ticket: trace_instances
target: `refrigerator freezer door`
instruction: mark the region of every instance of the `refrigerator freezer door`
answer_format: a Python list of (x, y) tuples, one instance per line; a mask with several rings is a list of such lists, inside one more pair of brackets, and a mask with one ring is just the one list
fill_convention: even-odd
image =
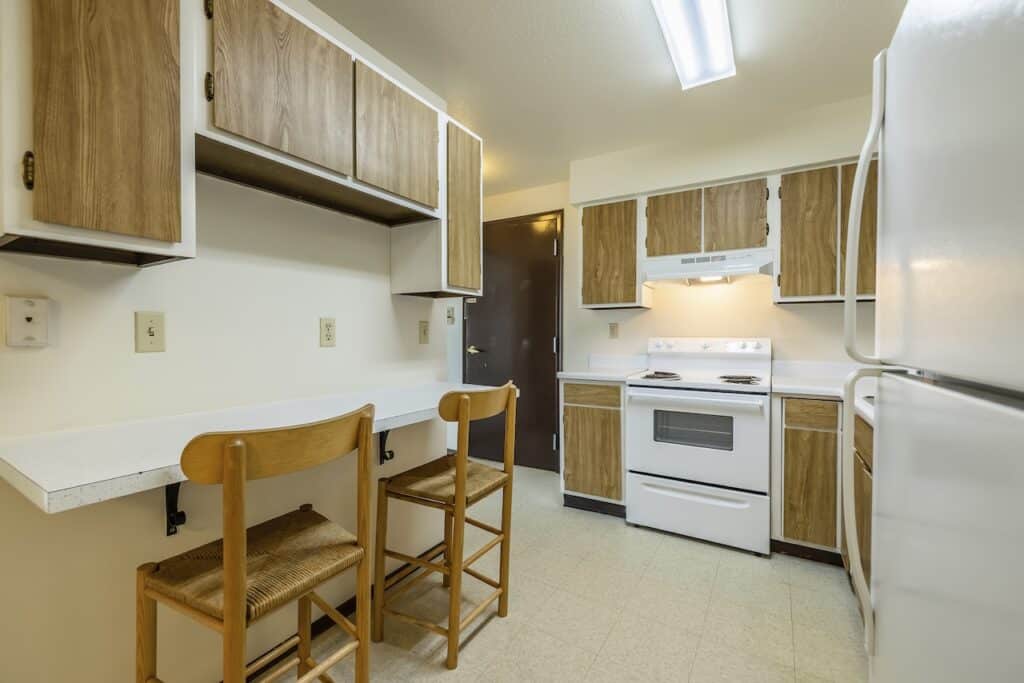
[(880, 154), (880, 222), (878, 240), (876, 353), (883, 361), (989, 385), (1024, 390), (1024, 363), (1007, 361), (1018, 358), (1024, 332), (1024, 198), (1020, 171), (1024, 153), (1024, 49), (1024, 11), (1019, 0), (979, 0), (975, 2), (909, 0), (886, 57), (885, 111)]
[(876, 627), (875, 654), (871, 664), (873, 683), (996, 681), (1019, 681), (1024, 667), (1024, 510), (1024, 403), (1015, 405), (905, 376), (884, 375), (879, 381), (876, 412), (872, 541), (872, 597)]

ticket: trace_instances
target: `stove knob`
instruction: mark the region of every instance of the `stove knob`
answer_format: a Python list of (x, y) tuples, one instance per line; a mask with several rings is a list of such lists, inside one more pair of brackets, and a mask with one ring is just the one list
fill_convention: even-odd
[(710, 349), (711, 345), (708, 343), (706, 342), (701, 344), (702, 349), (706, 351)]
[(753, 346), (754, 350), (758, 350), (762, 348), (762, 346), (760, 342), (755, 342)]
[(740, 349), (746, 349), (747, 347), (747, 343), (745, 342), (741, 342), (739, 346)]

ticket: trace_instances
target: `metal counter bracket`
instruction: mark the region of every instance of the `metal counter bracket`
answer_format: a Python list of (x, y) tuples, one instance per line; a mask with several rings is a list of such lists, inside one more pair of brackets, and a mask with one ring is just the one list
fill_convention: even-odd
[(167, 536), (177, 535), (178, 531), (178, 527), (185, 524), (187, 517), (184, 511), (179, 510), (179, 495), (181, 486), (181, 482), (170, 484), (165, 486), (165, 498), (166, 520), (167, 524), (166, 531)]
[(395, 455), (394, 451), (386, 448), (388, 438), (390, 430), (383, 430), (378, 435), (379, 443), (379, 447), (378, 451), (379, 455), (379, 463), (383, 464), (393, 459)]

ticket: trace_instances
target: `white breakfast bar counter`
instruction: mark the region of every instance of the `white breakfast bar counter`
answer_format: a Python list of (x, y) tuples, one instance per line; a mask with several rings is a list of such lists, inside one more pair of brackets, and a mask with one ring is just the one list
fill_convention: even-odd
[(137, 420), (93, 427), (4, 438), (0, 439), (0, 476), (43, 511), (56, 513), (185, 481), (179, 462), (183, 448), (193, 437), (206, 432), (273, 428), (318, 421), (344, 414), (367, 404), (375, 405), (374, 434), (438, 418), (437, 405), (444, 393), (457, 390), (482, 390), (490, 387), (446, 382), (432, 383), (369, 389), (305, 399), (290, 400), (211, 411)]

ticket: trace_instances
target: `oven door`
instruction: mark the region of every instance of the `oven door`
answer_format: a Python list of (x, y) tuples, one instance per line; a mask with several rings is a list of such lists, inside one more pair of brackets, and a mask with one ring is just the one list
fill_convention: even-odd
[(767, 395), (633, 387), (628, 388), (626, 465), (630, 471), (734, 488), (766, 494), (769, 487), (770, 401)]

